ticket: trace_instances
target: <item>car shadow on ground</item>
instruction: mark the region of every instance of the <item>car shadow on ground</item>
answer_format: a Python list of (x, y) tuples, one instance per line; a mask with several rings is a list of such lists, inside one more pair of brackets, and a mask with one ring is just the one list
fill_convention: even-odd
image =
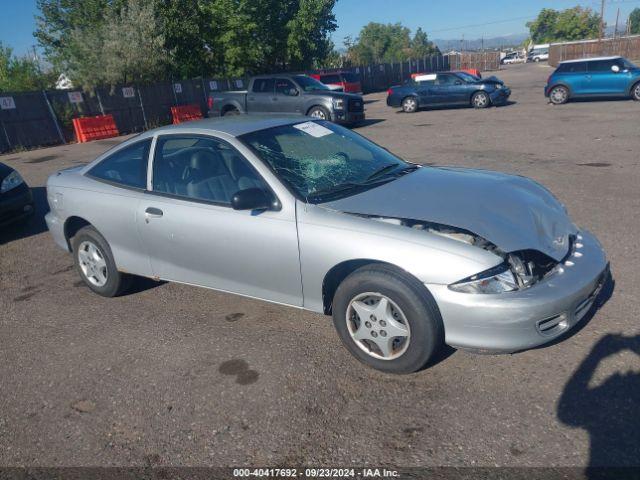
[(378, 123), (384, 122), (384, 120), (382, 119), (366, 119), (359, 122), (351, 128), (355, 129), (369, 126), (374, 125)]
[[(638, 454), (640, 450), (640, 429), (637, 422), (640, 417), (640, 335), (630, 336), (607, 334), (596, 343), (589, 354), (576, 369), (566, 384), (558, 402), (557, 413), (558, 419), (565, 425), (586, 430), (590, 439), (589, 463), (585, 471), (586, 479), (610, 479), (637, 478)], [(617, 371), (601, 381), (596, 371), (601, 363), (607, 358), (628, 350), (634, 355), (635, 362), (620, 365), (625, 372)]]
[[(435, 111), (452, 110), (490, 110), (493, 108), (500, 108), (509, 107), (518, 103), (515, 101), (510, 100), (505, 103), (498, 105), (492, 105), (486, 108), (478, 109), (473, 108), (472, 106), (467, 104), (455, 105), (444, 105), (440, 106), (436, 105), (432, 105), (427, 107), (420, 107), (416, 113), (421, 112)], [(406, 114), (402, 109), (398, 109), (395, 114)]]
[(44, 217), (49, 211), (45, 187), (32, 187), (31, 189), (35, 206), (35, 211), (33, 215), (27, 219), (23, 221), (16, 222), (3, 226), (0, 232), (0, 245), (16, 240), (33, 236), (47, 231), (47, 226)]

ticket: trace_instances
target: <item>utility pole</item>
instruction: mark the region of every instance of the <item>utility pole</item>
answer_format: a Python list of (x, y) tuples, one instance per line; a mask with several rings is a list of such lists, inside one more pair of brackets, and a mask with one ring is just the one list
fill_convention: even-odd
[(616, 17), (615, 27), (614, 32), (614, 40), (617, 36), (618, 23), (619, 19), (620, 9), (618, 6)]
[(600, 24), (599, 35), (599, 40), (602, 41), (604, 34), (604, 16), (605, 4), (605, 0), (601, 0)]

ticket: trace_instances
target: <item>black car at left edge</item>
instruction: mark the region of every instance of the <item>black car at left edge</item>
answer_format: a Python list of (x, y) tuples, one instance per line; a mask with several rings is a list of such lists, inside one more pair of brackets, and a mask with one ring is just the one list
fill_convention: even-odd
[(35, 210), (32, 192), (20, 174), (13, 168), (5, 164), (0, 162), (0, 227), (3, 227), (11, 223), (26, 219), (32, 215)]
[(479, 78), (466, 72), (443, 72), (439, 73), (417, 75), (411, 80), (403, 85), (393, 86), (388, 90), (387, 105), (391, 107), (401, 107), (404, 112), (411, 113), (415, 112), (422, 107), (433, 107), (461, 105), (467, 105), (477, 108), (486, 108), (492, 105), (501, 105), (506, 104), (511, 92), (498, 77)]

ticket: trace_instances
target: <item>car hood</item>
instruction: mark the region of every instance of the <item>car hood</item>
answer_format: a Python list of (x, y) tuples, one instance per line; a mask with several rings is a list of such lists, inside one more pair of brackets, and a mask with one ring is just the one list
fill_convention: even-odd
[(480, 84), (485, 83), (499, 84), (504, 85), (504, 82), (495, 76), (491, 76), (489, 77), (483, 78), (477, 81), (476, 83)]
[(333, 90), (314, 90), (308, 93), (315, 95), (324, 96), (333, 98), (354, 99), (363, 99), (360, 95)]
[(450, 168), (422, 167), (411, 173), (375, 188), (352, 196), (323, 204), (323, 206), (346, 213), (408, 219), (431, 222), (467, 230), (488, 240), (505, 252), (531, 249), (539, 251), (559, 261), (567, 254), (569, 247), (569, 235), (576, 234), (577, 229), (568, 216), (563, 205), (544, 187), (528, 178), (481, 170)]

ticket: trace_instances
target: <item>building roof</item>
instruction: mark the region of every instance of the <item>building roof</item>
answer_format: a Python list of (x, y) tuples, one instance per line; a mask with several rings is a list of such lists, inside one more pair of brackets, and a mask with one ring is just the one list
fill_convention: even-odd
[(622, 58), (621, 56), (604, 56), (602, 57), (594, 57), (575, 59), (570, 60), (566, 60), (560, 63), (567, 63), (586, 62), (595, 61), (608, 60), (612, 60)]

